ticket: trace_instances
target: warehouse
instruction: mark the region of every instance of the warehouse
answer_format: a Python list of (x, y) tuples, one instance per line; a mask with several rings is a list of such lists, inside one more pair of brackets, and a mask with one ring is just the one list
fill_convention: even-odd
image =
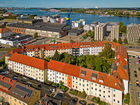
[(34, 36), (28, 35), (22, 35), (24, 36), (19, 35), (15, 37), (11, 36), (12, 37), (5, 37), (0, 39), (0, 43), (3, 44), (9, 45), (12, 46), (26, 42), (34, 38), (32, 37)]
[(32, 24), (18, 24), (20, 23), (9, 24), (8, 23), (7, 28), (11, 29), (13, 32), (18, 33), (33, 35), (37, 32), (39, 36), (48, 37), (53, 37), (57, 36), (57, 38), (63, 37), (63, 36), (67, 35), (67, 29), (69, 29), (69, 26), (65, 24), (53, 23), (38, 22), (31, 25)]

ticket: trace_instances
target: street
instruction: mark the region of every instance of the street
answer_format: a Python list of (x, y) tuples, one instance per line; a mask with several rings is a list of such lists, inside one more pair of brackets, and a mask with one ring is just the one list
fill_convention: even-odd
[[(138, 58), (135, 58), (131, 57), (128, 59), (131, 59), (131, 64), (129, 63), (130, 74), (130, 78), (131, 86), (129, 86), (130, 88), (129, 87), (130, 97), (130, 105), (140, 105), (140, 100), (138, 96), (138, 92), (140, 92), (140, 87), (137, 87), (136, 85), (136, 81), (137, 79), (140, 83), (140, 71), (138, 71), (138, 68), (140, 68), (140, 64), (136, 64), (136, 63), (138, 60)], [(138, 72), (137, 73), (137, 77), (135, 77), (135, 75), (134, 71)]]

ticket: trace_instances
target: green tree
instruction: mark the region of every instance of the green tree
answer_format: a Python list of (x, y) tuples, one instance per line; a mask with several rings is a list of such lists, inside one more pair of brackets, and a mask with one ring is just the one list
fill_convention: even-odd
[(124, 40), (125, 45), (126, 44), (128, 44), (128, 42), (126, 38)]
[(98, 96), (96, 99), (97, 104), (98, 103), (100, 103), (100, 98)]
[(56, 49), (54, 56), (53, 55), (52, 59), (58, 61), (60, 60), (60, 56), (57, 50)]
[(123, 39), (119, 38), (118, 43), (122, 44), (122, 40)]
[(124, 22), (121, 22), (119, 23), (120, 27), (120, 32), (123, 33), (121, 32), (126, 33), (126, 26), (122, 23)]
[(86, 97), (86, 92), (84, 90), (81, 95), (82, 97)]
[(30, 19), (34, 19), (34, 15), (30, 15), (29, 17)]
[[(100, 54), (106, 58), (108, 59), (113, 58), (114, 58), (115, 52), (111, 49), (111, 45), (108, 43), (106, 43), (104, 48), (102, 52), (103, 53), (98, 53)], [(100, 56), (100, 55), (99, 54), (99, 56)]]
[(38, 32), (34, 33), (34, 38), (37, 38), (38, 37), (38, 33), (36, 33)]
[(138, 43), (140, 43), (140, 37), (138, 40)]
[(114, 38), (113, 42), (117, 42), (116, 38)]

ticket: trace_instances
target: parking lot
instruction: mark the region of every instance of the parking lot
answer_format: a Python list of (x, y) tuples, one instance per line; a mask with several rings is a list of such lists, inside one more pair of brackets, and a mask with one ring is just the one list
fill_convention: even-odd
[(130, 57), (129, 58), (129, 62), (130, 76), (130, 87), (129, 85), (130, 89), (129, 87), (130, 97), (130, 105), (140, 105), (140, 98), (138, 96), (138, 92), (140, 92), (140, 85), (139, 87), (140, 81), (140, 71), (137, 69), (140, 68), (140, 63), (137, 62), (140, 60), (140, 59), (136, 58), (132, 56)]

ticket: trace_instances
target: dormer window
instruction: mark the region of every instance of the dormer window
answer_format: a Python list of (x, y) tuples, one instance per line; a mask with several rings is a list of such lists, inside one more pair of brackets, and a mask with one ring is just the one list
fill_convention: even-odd
[(82, 70), (81, 73), (81, 77), (85, 77), (86, 75), (86, 71)]
[(97, 74), (93, 73), (92, 74), (92, 80), (96, 80), (97, 78)]

